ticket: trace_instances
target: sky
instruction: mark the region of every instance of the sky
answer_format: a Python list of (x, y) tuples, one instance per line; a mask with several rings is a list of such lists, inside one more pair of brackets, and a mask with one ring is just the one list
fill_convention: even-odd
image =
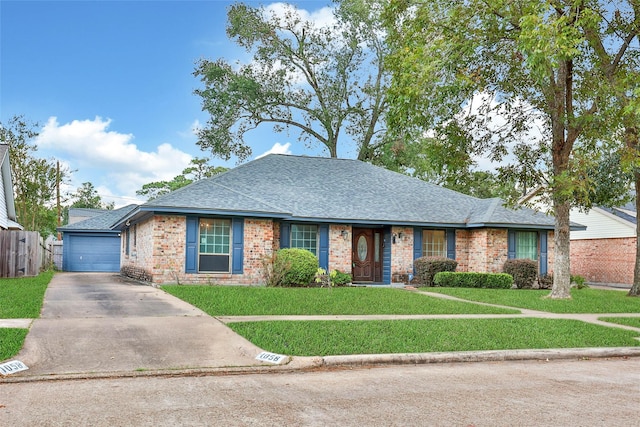
[[(193, 157), (207, 157), (209, 153), (199, 150), (193, 128), (207, 121), (208, 115), (201, 111), (200, 98), (192, 93), (201, 84), (193, 74), (197, 60), (223, 58), (229, 62), (248, 62), (250, 56), (226, 37), (226, 10), (234, 2), (210, 0), (190, 1), (132, 1), (62, 1), (0, 0), (0, 122), (4, 123), (17, 114), (36, 124), (38, 156), (58, 160), (72, 171), (67, 191), (73, 192), (85, 182), (91, 182), (105, 202), (114, 202), (116, 207), (145, 201), (135, 194), (145, 183), (171, 179), (182, 172)], [(268, 152), (316, 155), (326, 155), (321, 148), (308, 148), (296, 141), (296, 134), (275, 133), (268, 125), (248, 133), (245, 139), (253, 149), (253, 158)], [(315, 17), (325, 16), (331, 0), (290, 2)], [(216, 166), (235, 167), (235, 161), (225, 162), (214, 157), (211, 163)], [(272, 2), (244, 2), (253, 6), (273, 6)]]

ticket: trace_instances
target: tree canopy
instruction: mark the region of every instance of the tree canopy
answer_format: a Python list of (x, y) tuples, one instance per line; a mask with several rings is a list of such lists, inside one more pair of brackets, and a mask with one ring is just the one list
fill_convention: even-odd
[(76, 193), (72, 196), (74, 200), (70, 207), (73, 208), (104, 209), (112, 210), (114, 207), (114, 202), (108, 203), (104, 203), (94, 186), (91, 182), (86, 182), (76, 189)]
[(68, 168), (61, 168), (59, 178), (55, 160), (36, 157), (38, 147), (33, 141), (38, 135), (36, 130), (37, 124), (31, 123), (22, 116), (17, 115), (12, 117), (6, 124), (0, 123), (0, 143), (8, 145), (11, 165), (17, 218), (19, 223), (27, 230), (39, 231), (43, 237), (55, 233), (57, 225), (57, 210), (55, 209), (57, 180), (64, 181), (69, 174)]
[[(638, 2), (630, 1), (621, 6), (609, 1), (562, 0), (505, 2), (501, 0), (426, 0), (418, 2), (407, 0), (392, 0), (385, 10), (385, 20), (393, 53), (389, 56), (389, 66), (393, 74), (390, 99), (389, 127), (395, 140), (407, 141), (424, 132), (458, 123), (473, 139), (468, 145), (474, 154), (483, 153), (497, 161), (511, 153), (521, 165), (533, 160), (535, 166), (545, 168), (539, 175), (548, 181), (556, 222), (554, 237), (554, 285), (551, 297), (569, 298), (569, 208), (577, 201), (587, 204), (593, 183), (586, 171), (604, 141), (610, 141), (620, 127), (621, 110), (616, 104), (616, 92), (602, 75), (630, 76), (637, 68), (632, 51), (626, 44), (638, 36), (637, 18), (628, 19), (637, 12)], [(621, 58), (606, 64), (597, 53), (598, 47), (591, 39), (599, 40)], [(507, 168), (500, 171), (506, 176), (514, 176), (514, 172), (536, 168)]]
[(293, 6), (278, 4), (282, 13), (275, 13), (273, 8), (253, 7), (240, 3), (232, 5), (228, 12), (227, 35), (252, 55), (252, 60), (244, 65), (232, 64), (222, 59), (198, 61), (194, 75), (202, 81), (203, 87), (194, 92), (202, 98), (202, 109), (211, 115), (206, 126), (198, 131), (198, 146), (226, 160), (234, 156), (243, 161), (252, 155), (252, 149), (244, 139), (247, 132), (263, 125), (272, 125), (276, 132), (293, 130), (298, 133), (300, 141), (308, 145), (321, 144), (331, 157), (337, 157), (339, 151), (354, 150), (360, 160), (371, 161), (383, 142), (388, 77), (384, 62), (387, 49), (382, 31), (378, 28), (382, 2), (375, 0), (343, 0), (334, 8), (331, 22), (321, 25), (308, 20)]
[(184, 169), (181, 174), (175, 177), (170, 181), (160, 181), (148, 183), (143, 185), (142, 189), (136, 191), (136, 194), (147, 197), (147, 200), (151, 200), (165, 194), (183, 187), (195, 181), (213, 176), (224, 172), (229, 169), (220, 166), (216, 167), (208, 164), (209, 159), (203, 158), (195, 158), (190, 161), (190, 166)]

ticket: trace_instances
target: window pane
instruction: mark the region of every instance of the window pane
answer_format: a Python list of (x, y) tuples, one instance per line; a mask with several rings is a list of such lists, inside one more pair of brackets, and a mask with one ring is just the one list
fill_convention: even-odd
[(445, 230), (423, 230), (423, 256), (436, 257), (446, 257), (447, 255), (446, 234)]
[(516, 258), (521, 259), (526, 259), (537, 260), (537, 232), (516, 232)]
[(199, 250), (200, 254), (220, 254), (229, 255), (230, 251), (230, 220), (220, 219), (202, 218), (204, 219), (200, 219), (199, 236)]
[(292, 224), (291, 229), (291, 247), (309, 250), (311, 252), (315, 255), (317, 255), (317, 225), (310, 225)]

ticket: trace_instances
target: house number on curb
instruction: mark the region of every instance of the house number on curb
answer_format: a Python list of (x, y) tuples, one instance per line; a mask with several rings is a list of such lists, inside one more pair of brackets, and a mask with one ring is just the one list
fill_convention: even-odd
[(272, 353), (268, 352), (261, 352), (256, 358), (256, 359), (261, 361), (268, 362), (276, 364), (279, 364), (285, 361), (287, 358), (286, 356)]
[(19, 361), (14, 360), (1, 364), (0, 365), (0, 374), (5, 375), (13, 374), (22, 371), (29, 369), (26, 365)]

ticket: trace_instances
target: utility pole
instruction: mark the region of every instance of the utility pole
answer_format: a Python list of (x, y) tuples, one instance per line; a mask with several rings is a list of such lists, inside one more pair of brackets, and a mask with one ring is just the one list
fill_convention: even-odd
[[(56, 188), (57, 210), (57, 227), (61, 227), (61, 218), (60, 183), (60, 164), (58, 160), (56, 163), (57, 167), (56, 172)], [(62, 240), (61, 239), (61, 234), (58, 230), (57, 237), (58, 241)]]

